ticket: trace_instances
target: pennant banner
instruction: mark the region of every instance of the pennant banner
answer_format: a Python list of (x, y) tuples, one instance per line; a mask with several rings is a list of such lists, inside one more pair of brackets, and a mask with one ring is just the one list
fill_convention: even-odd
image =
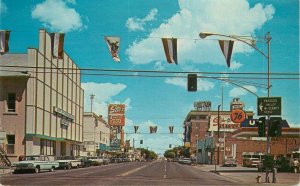
[(63, 59), (63, 52), (64, 38), (64, 34), (62, 33), (51, 33), (50, 36), (51, 36), (51, 40), (52, 54), (54, 58)]
[(139, 126), (134, 126), (135, 133), (137, 133), (137, 132), (139, 128)]
[(10, 31), (1, 30), (0, 33), (0, 53), (1, 55), (7, 53), (9, 51), (9, 47), (8, 42), (9, 44)]
[(177, 39), (175, 38), (162, 38), (162, 41), (165, 53), (168, 63), (173, 63), (178, 64), (177, 55)]
[(119, 48), (120, 42), (120, 38), (118, 37), (113, 37), (105, 36), (104, 38), (108, 46), (110, 52), (114, 61), (116, 62), (120, 62), (120, 59), (118, 55)]
[(169, 126), (169, 130), (172, 135), (173, 133), (174, 126)]
[(157, 126), (150, 126), (150, 133), (156, 133), (157, 131)]
[(219, 44), (222, 51), (225, 57), (227, 64), (228, 67), (230, 67), (231, 54), (232, 54), (233, 47), (234, 41), (230, 40), (219, 40)]

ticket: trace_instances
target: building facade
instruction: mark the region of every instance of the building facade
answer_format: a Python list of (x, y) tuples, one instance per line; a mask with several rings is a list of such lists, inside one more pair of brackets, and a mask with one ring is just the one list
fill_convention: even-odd
[[(0, 107), (1, 125), (0, 129), (2, 134), (1, 143), (11, 160), (14, 161), (21, 155), (33, 155), (44, 154), (52, 156), (73, 155), (79, 155), (83, 148), (83, 104), (84, 92), (81, 87), (80, 70), (67, 54), (63, 52), (63, 59), (53, 58), (52, 53), (51, 38), (49, 33), (44, 30), (39, 30), (39, 49), (29, 48), (27, 54), (5, 54), (0, 57), (2, 68), (6, 72), (1, 74), (1, 100)], [(5, 65), (15, 66), (17, 67), (5, 67)]]
[(110, 127), (107, 122), (103, 119), (101, 115), (99, 116), (94, 113), (90, 112), (85, 112), (83, 116), (84, 129), (83, 130), (83, 138), (84, 148), (83, 155), (90, 156), (96, 156), (103, 155), (106, 153), (107, 149), (110, 145)]
[[(248, 156), (260, 156), (265, 155), (267, 151), (266, 146), (266, 137), (258, 137), (257, 127), (255, 125), (254, 113), (251, 111), (245, 111), (245, 120), (241, 123), (236, 123), (231, 120), (231, 112), (232, 110), (244, 108), (244, 103), (237, 98), (234, 98), (230, 105), (231, 111), (214, 111), (206, 109), (195, 109), (189, 112), (184, 122), (184, 138), (185, 146), (190, 148), (191, 155), (197, 158), (198, 163), (213, 164), (223, 164), (224, 160), (229, 157), (236, 158), (239, 165), (243, 163), (243, 157)], [(281, 121), (282, 128), (282, 136), (276, 138), (272, 137), (270, 144), (270, 153), (276, 157), (283, 156), (289, 157), (291, 153), (299, 148), (300, 144), (300, 140), (299, 138), (300, 132), (299, 128), (290, 128), (286, 120)]]

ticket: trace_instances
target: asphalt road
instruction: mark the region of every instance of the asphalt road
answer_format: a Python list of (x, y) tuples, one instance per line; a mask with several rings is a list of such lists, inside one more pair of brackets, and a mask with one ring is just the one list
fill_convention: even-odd
[(152, 162), (135, 162), (127, 163), (111, 164), (104, 166), (96, 166), (92, 167), (67, 170), (57, 170), (53, 172), (42, 172), (37, 174), (33, 173), (9, 174), (1, 176), (1, 184), (4, 185), (75, 185), (240, 185), (240, 183), (213, 173), (204, 171), (193, 166), (187, 165), (182, 165), (175, 162), (159, 161), (154, 161)]

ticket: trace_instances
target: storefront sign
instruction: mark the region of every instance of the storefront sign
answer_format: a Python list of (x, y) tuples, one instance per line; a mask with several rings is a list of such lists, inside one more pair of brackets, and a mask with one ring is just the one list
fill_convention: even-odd
[(108, 114), (111, 115), (120, 114), (124, 115), (125, 113), (125, 105), (123, 104), (109, 104), (108, 109)]
[(125, 124), (125, 115), (109, 115), (108, 125), (109, 124), (111, 126), (124, 126)]
[(57, 114), (61, 115), (70, 119), (73, 120), (75, 119), (75, 117), (67, 112), (55, 106), (53, 108), (53, 112)]
[[(232, 131), (236, 130), (240, 128), (240, 123), (234, 123), (231, 119), (230, 115), (220, 115), (220, 119), (219, 126), (220, 131)], [(218, 116), (216, 115), (211, 115), (210, 122), (210, 126), (209, 131), (218, 131)]]

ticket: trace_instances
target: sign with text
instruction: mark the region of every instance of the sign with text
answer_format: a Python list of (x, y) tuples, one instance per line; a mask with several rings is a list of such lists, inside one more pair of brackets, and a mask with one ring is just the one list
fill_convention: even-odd
[(257, 115), (259, 116), (268, 115), (266, 116), (273, 115), (281, 115), (281, 97), (259, 97), (257, 100)]
[(237, 110), (232, 110), (231, 115), (231, 120), (235, 123), (242, 123), (244, 120), (245, 122), (246, 116), (244, 111), (240, 109), (235, 109)]
[(110, 115), (119, 114), (123, 114), (124, 116), (125, 112), (125, 105), (123, 104), (109, 104), (108, 109), (108, 114)]
[(109, 118), (108, 120), (108, 124), (111, 126), (124, 126), (125, 124), (125, 115), (109, 115), (108, 118)]
[[(221, 114), (220, 116), (219, 127), (220, 131), (232, 131), (236, 130), (240, 128), (240, 123), (236, 123), (231, 120), (231, 115), (228, 114), (228, 115)], [(210, 118), (210, 124), (209, 131), (218, 131), (218, 115), (214, 115), (212, 114)]]
[(111, 126), (124, 126), (125, 124), (125, 104), (109, 104), (108, 107), (108, 124)]

